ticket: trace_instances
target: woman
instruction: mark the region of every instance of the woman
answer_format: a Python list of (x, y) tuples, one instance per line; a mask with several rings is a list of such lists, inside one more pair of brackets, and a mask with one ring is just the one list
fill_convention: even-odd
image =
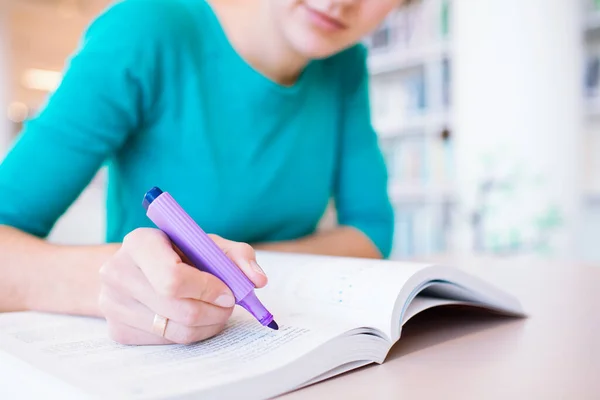
[[(127, 344), (189, 343), (210, 337), (221, 331), (235, 304), (232, 294), (224, 283), (185, 264), (162, 233), (152, 227), (141, 205), (143, 194), (154, 185), (170, 192), (260, 289), (268, 280), (255, 261), (254, 249), (365, 257), (388, 257), (393, 234), (393, 212), (387, 196), (386, 169), (370, 122), (365, 51), (357, 42), (380, 23), (401, 0), (157, 0), (125, 0), (113, 5), (93, 22), (67, 69), (62, 83), (41, 112), (26, 128), (0, 169), (0, 311), (31, 310), (105, 317), (113, 340)], [(57, 246), (43, 240), (57, 220), (106, 161), (109, 165), (107, 245), (85, 247)], [(316, 227), (331, 197), (335, 199), (340, 227), (325, 233), (316, 233)], [(156, 333), (152, 327), (157, 316), (169, 321), (164, 332)]]

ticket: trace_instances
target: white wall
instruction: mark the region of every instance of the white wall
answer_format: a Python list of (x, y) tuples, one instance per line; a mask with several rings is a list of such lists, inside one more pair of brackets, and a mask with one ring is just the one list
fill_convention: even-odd
[[(579, 227), (581, 206), (582, 102), (581, 80), (582, 72), (582, 46), (579, 2), (574, 0), (462, 0), (455, 2), (455, 72), (455, 105), (458, 187), (462, 208), (457, 247), (463, 251), (471, 251), (478, 237), (483, 248), (505, 248), (520, 242), (528, 245), (546, 235), (548, 242), (541, 254), (573, 258)], [(496, 191), (489, 200), (484, 234), (477, 236), (468, 221), (469, 214), (477, 207), (477, 188), (489, 175), (512, 185)], [(555, 229), (543, 227), (543, 220), (550, 225), (558, 217), (559, 226)], [(540, 253), (529, 248), (521, 251)]]

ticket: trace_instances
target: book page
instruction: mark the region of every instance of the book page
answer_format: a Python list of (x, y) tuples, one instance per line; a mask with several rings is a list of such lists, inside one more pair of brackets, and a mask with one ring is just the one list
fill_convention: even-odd
[[(199, 391), (258, 376), (278, 369), (311, 352), (347, 331), (350, 326), (339, 323), (291, 315), (278, 308), (280, 330), (274, 331), (262, 326), (243, 309), (237, 308), (224, 331), (211, 339), (190, 345), (144, 346), (126, 346), (118, 344), (108, 338), (105, 322), (100, 319), (33, 313), (0, 314), (0, 351), (5, 351), (85, 391), (112, 398), (155, 398)], [(296, 371), (308, 376), (312, 375), (312, 371)]]
[(394, 306), (401, 290), (415, 274), (427, 266), (421, 264), (384, 262), (379, 260), (338, 258), (306, 255), (295, 255), (257, 252), (257, 260), (269, 277), (269, 283), (267, 287), (256, 292), (267, 306), (277, 302), (284, 302), (287, 308), (299, 312), (318, 313), (351, 321), (357, 327), (367, 326), (378, 329), (391, 338), (390, 325)]

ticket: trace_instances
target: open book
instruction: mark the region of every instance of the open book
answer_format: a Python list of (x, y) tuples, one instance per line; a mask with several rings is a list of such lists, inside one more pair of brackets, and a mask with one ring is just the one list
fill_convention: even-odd
[[(468, 305), (515, 317), (524, 316), (519, 300), (480, 279), (454, 268), (387, 261), (269, 253), (258, 253), (258, 261), (269, 276), (269, 285), (256, 293), (274, 315), (280, 326), (279, 332), (263, 327), (243, 309), (236, 309), (225, 330), (213, 338), (191, 345), (145, 346), (122, 346), (108, 339), (103, 319), (33, 313), (16, 313), (0, 314), (0, 393), (11, 393), (27, 398), (126, 398), (136, 399), (233, 398), (258, 399), (274, 397), (371, 363), (383, 363), (392, 345), (401, 338), (402, 326), (415, 315), (429, 308), (451, 304)], [(31, 396), (22, 396), (24, 389), (31, 391)]]

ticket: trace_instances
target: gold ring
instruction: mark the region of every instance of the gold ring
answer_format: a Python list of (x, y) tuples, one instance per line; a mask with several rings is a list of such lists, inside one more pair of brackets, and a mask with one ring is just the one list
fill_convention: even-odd
[(168, 319), (164, 317), (157, 314), (155, 314), (153, 323), (152, 328), (152, 332), (157, 335), (164, 337), (166, 329), (168, 323)]

